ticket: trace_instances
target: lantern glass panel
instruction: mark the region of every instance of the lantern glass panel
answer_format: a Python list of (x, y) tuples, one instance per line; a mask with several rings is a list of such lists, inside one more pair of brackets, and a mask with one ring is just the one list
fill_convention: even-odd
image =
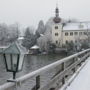
[(7, 67), (8, 70), (11, 70), (11, 55), (9, 54), (5, 54)]
[(16, 71), (18, 66), (17, 67), (18, 63), (17, 65), (18, 59), (18, 55), (16, 54), (12, 54), (12, 70), (15, 71)]
[(24, 55), (20, 55), (19, 64), (18, 70), (20, 71), (22, 68), (24, 57)]

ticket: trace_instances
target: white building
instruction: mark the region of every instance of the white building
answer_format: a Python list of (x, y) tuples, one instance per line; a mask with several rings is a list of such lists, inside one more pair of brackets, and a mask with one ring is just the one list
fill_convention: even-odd
[(70, 41), (74, 42), (74, 43), (78, 41), (78, 42), (83, 41), (89, 38), (90, 32), (90, 23), (80, 22), (71, 22), (63, 23), (62, 19), (59, 17), (59, 11), (58, 7), (56, 7), (55, 14), (56, 14), (54, 18), (53, 17), (53, 22), (54, 22), (52, 26), (51, 34), (52, 38), (52, 43), (56, 44), (57, 47), (62, 47), (62, 45), (67, 43), (68, 42), (72, 42)]

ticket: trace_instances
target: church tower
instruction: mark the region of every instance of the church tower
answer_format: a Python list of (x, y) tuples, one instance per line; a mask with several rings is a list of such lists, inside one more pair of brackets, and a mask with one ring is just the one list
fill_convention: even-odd
[(59, 16), (59, 11), (58, 6), (56, 6), (55, 13), (55, 17), (53, 19), (54, 24), (52, 26), (52, 43), (54, 43), (57, 47), (61, 47), (62, 45), (62, 27), (61, 18)]

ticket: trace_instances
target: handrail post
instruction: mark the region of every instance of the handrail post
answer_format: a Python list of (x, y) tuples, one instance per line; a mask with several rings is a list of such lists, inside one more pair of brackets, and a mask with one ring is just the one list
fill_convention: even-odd
[[(72, 63), (76, 63), (74, 62), (78, 61), (78, 56), (72, 59), (75, 61)], [(77, 72), (76, 71), (76, 66), (72, 69), (73, 73)]]
[(36, 85), (30, 90), (38, 90), (40, 87), (40, 75), (39, 75), (37, 76), (36, 77)]
[[(62, 69), (64, 72), (65, 67), (65, 63), (63, 61), (62, 65)], [(65, 84), (65, 76), (63, 76), (62, 81), (62, 85)]]
[(36, 90), (38, 90), (40, 87), (40, 76), (39, 74), (36, 78)]

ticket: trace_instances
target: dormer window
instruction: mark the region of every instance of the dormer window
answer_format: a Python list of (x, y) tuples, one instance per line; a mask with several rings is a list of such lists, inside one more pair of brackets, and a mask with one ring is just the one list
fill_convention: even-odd
[(58, 26), (55, 26), (55, 29), (58, 29)]

